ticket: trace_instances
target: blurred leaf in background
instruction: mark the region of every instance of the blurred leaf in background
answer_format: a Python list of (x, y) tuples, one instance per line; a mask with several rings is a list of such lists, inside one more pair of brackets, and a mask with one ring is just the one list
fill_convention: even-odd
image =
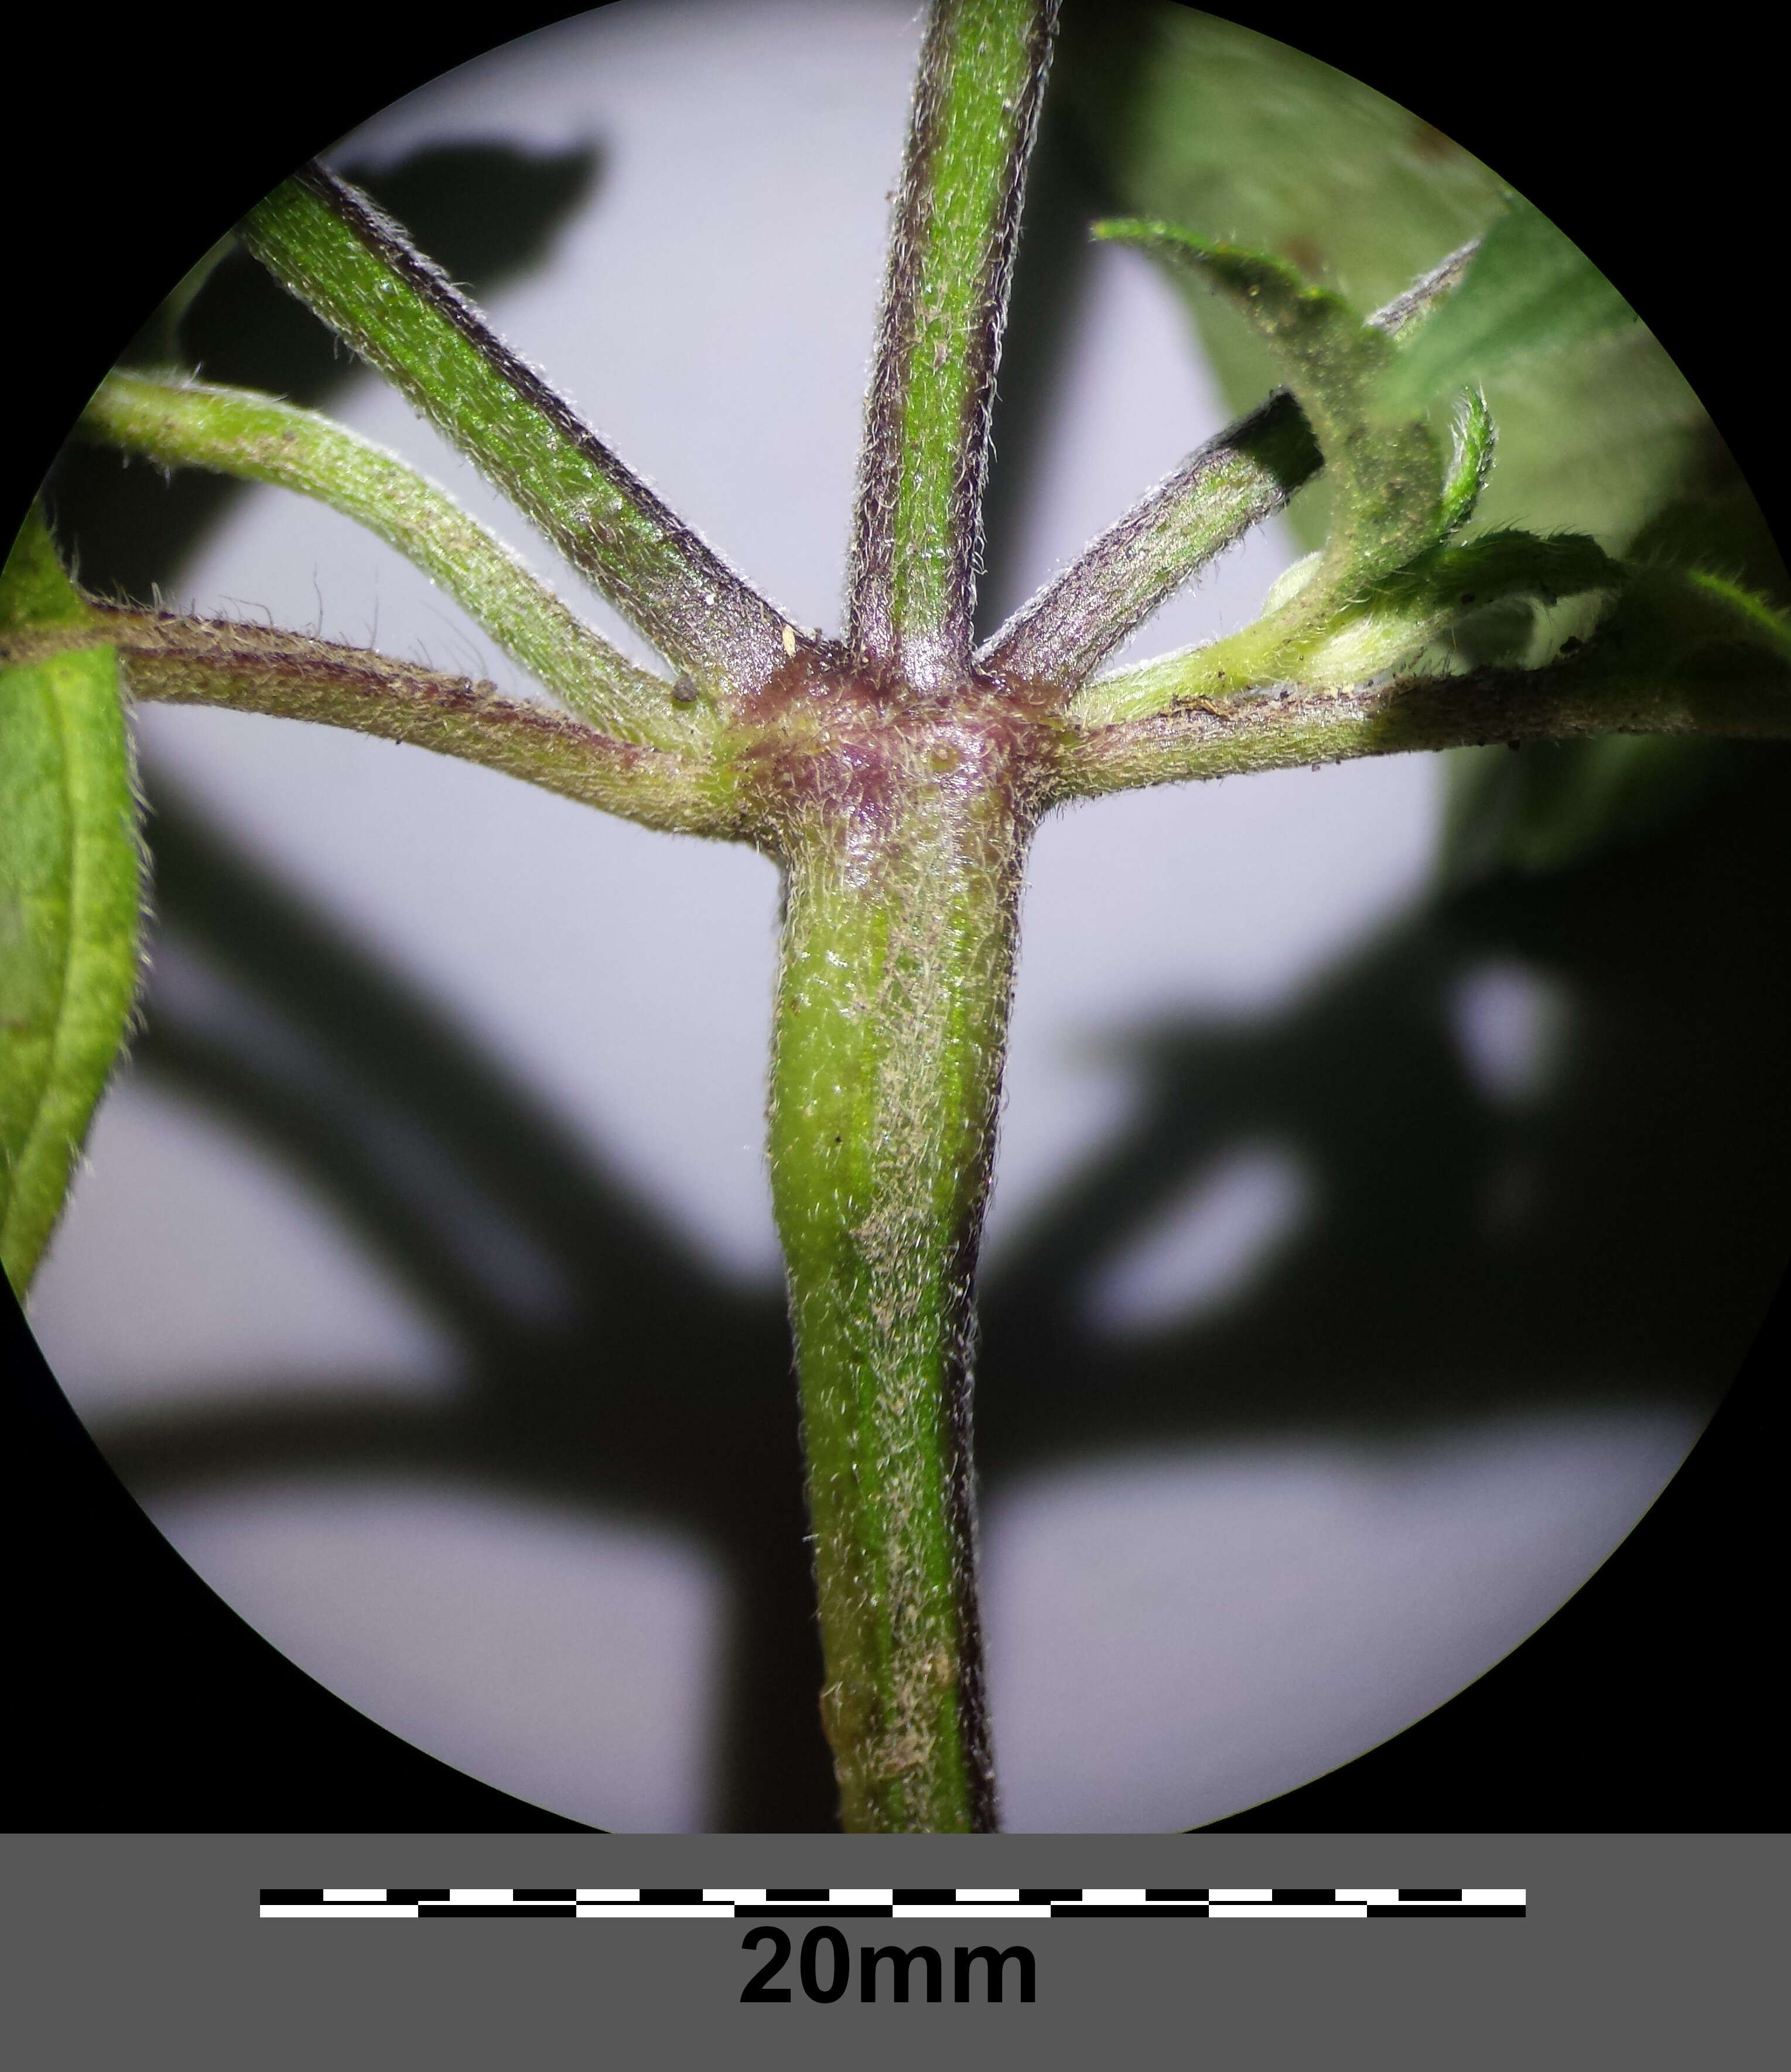
[[(1317, 60), (1214, 15), (1147, 2), (1081, 16), (1058, 73), (1070, 121), (1108, 207), (1280, 256), (1363, 311), (1381, 306), (1469, 240), (1481, 240), (1461, 286), (1400, 357), (1387, 404), (1421, 407), (1473, 383), (1484, 390), (1498, 434), (1497, 464), (1469, 534), (1504, 526), (1590, 534), (1610, 552), (1663, 570), (1703, 571), (1781, 608), (1791, 603), (1791, 585), (1757, 504), (1691, 387), (1620, 293), (1570, 240), (1487, 167), (1417, 115)], [(1670, 821), (1757, 750), (1711, 740), (1617, 738), (1454, 754), (1444, 863), (1451, 879), (1555, 870)], [(1267, 349), (1233, 306), (1183, 280), (1190, 317), (1231, 408), (1252, 408), (1277, 381)], [(1534, 665), (1592, 632), (1601, 605), (1581, 598), (1535, 617), (1525, 659)], [(1316, 549), (1327, 532), (1329, 500), (1322, 478), (1288, 512), (1304, 546)], [(1705, 667), (1709, 642), (1680, 641), (1662, 666)]]

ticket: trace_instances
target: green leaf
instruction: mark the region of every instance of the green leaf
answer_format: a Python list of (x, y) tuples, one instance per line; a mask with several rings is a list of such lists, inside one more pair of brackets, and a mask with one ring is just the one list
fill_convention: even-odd
[(1107, 190), (1109, 212), (1160, 216), (1284, 258), (1306, 277), (1322, 278), (1358, 309), (1379, 308), (1439, 259), (1486, 228), (1500, 213), (1503, 189), (1495, 174), (1421, 117), (1322, 61), (1238, 23), (1177, 5), (1125, 6), (1115, 0), (1105, 8), (1071, 10), (1059, 68), (1059, 92)]
[(1791, 580), (1759, 507), (1712, 427), (1702, 461), (1679, 486), (1681, 492), (1656, 511), (1629, 545), (1629, 557), (1639, 563), (1722, 575), (1781, 607), (1791, 604)]
[[(1463, 751), (1453, 758), (1444, 837), (1444, 869), (1452, 882), (1464, 883), (1507, 870), (1530, 874), (1559, 870), (1596, 856), (1614, 845), (1655, 834), (1704, 801), (1750, 751), (1721, 740), (1628, 735), (1528, 746), (1515, 757), (1499, 750)], [(1791, 617), (1764, 597), (1726, 576), (1654, 563), (1631, 563), (1621, 597), (1579, 664), (1587, 683), (1617, 682), (1641, 664), (1654, 684), (1711, 689), (1729, 681), (1780, 680), (1791, 704)]]
[[(1428, 268), (1487, 228), (1500, 212), (1501, 189), (1495, 175), (1428, 124), (1345, 73), (1240, 25), (1176, 5), (1091, 9), (1072, 18), (1060, 72), (1064, 104), (1113, 212), (1165, 220), (1236, 245), (1276, 256), (1362, 311), (1380, 308)], [(1277, 377), (1271, 356), (1232, 306), (1197, 291), (1188, 297), (1193, 323), (1233, 411), (1251, 408)], [(1292, 506), (1292, 524), (1306, 546), (1325, 538), (1329, 492), (1323, 480)]]
[[(1280, 257), (1363, 310), (1379, 307), (1443, 254), (1482, 236), (1472, 266), (1486, 296), (1522, 258), (1526, 240), (1542, 244), (1557, 283), (1554, 301), (1539, 294), (1527, 319), (1557, 323), (1548, 351), (1510, 353), (1477, 383), (1471, 353), (1444, 365), (1457, 296), (1440, 306), (1389, 364), (1424, 378), (1423, 402), (1442, 404), (1469, 384), (1481, 386), (1500, 433), (1498, 464), (1475, 518), (1486, 525), (1587, 532), (1618, 553), (1677, 486), (1709, 423), (1685, 380), (1641, 323), (1600, 327), (1621, 303), (1584, 257), (1481, 162), (1423, 118), (1321, 61), (1234, 23), (1173, 5), (1114, 6), (1084, 14), (1059, 72), (1066, 108), (1114, 212), (1160, 219)], [(1278, 378), (1271, 353), (1232, 308), (1207, 294), (1189, 294), (1190, 317), (1233, 409), (1249, 409)], [(1326, 537), (1328, 493), (1322, 480), (1291, 507), (1290, 522), (1308, 549)]]
[(1442, 495), (1444, 530), (1452, 534), (1472, 519), (1492, 475), (1496, 442), (1496, 430), (1483, 394), (1477, 388), (1468, 391), (1457, 413), (1453, 451)]
[(1640, 563), (1629, 570), (1620, 605), (1601, 630), (1596, 646), (1587, 655), (1587, 668), (1619, 674), (1633, 669), (1637, 656), (1645, 656), (1650, 671), (1665, 681), (1715, 680), (1738, 671), (1757, 674), (1764, 663), (1791, 673), (1791, 615), (1740, 582), (1707, 571)]
[[(1382, 303), (1440, 254), (1480, 236), (1469, 282), (1403, 344), (1394, 368), (1434, 403), (1469, 384), (1481, 388), (1499, 434), (1497, 464), (1473, 514), (1477, 526), (1589, 534), (1611, 553), (1712, 569), (1773, 599), (1784, 598), (1784, 574), (1757, 508), (1690, 386), (1645, 325), (1569, 239), (1423, 117), (1312, 57), (1231, 22), (1153, 0), (1114, 1), (1074, 19), (1059, 71), (1064, 105), (1114, 212), (1163, 219), (1281, 257), (1364, 309)], [(1534, 869), (1590, 852), (1608, 831), (1634, 834), (1701, 796), (1707, 771), (1739, 751), (1699, 742), (1621, 739), (1510, 754), (1502, 747), (1455, 754), (1456, 868), (1508, 857)], [(1278, 376), (1266, 344), (1218, 297), (1195, 292), (1188, 304), (1202, 346), (1234, 409), (1253, 405)], [(1288, 522), (1308, 549), (1325, 539), (1330, 493), (1323, 478), (1290, 506)]]
[(1577, 247), (1522, 196), (1510, 192), (1505, 212), (1484, 235), (1459, 286), (1400, 355), (1388, 378), (1384, 396), (1389, 409), (1416, 408), (1470, 381), (1482, 381), (1514, 362), (1545, 356), (1639, 326), (1632, 307)]
[[(1464, 397), (1446, 474), (1436, 439), (1422, 418), (1390, 418), (1382, 400), (1405, 335), (1422, 335), (1472, 265), (1444, 261), (1396, 305), (1397, 319), (1363, 319), (1337, 294), (1305, 282), (1280, 259), (1206, 240), (1164, 224), (1120, 220), (1095, 225), (1096, 237), (1128, 243), (1205, 278), (1239, 306), (1275, 355), (1279, 372), (1310, 423), (1325, 458), (1334, 500), (1325, 548), (1276, 589), (1256, 624), (1170, 667), (1217, 693), (1291, 676), (1308, 684), (1341, 688), (1414, 663), (1464, 615), (1521, 598), (1551, 605), (1562, 597), (1616, 586), (1616, 566), (1594, 540), (1578, 534), (1547, 539), (1510, 528), (1459, 547), (1444, 544), (1471, 518), (1491, 474), (1495, 433), (1489, 409), (1477, 388)], [(1105, 709), (1119, 709), (1159, 688), (1160, 676), (1147, 665), (1105, 686)]]
[(1544, 537), (1506, 530), (1459, 545), (1443, 544), (1377, 585), (1363, 599), (1334, 619), (1300, 659), (1300, 674), (1308, 682), (1340, 688), (1416, 664), (1426, 650), (1448, 642), (1455, 626), (1518, 603), (1551, 606), (1565, 598), (1618, 589), (1623, 573), (1592, 540), (1576, 534)]
[(1436, 440), (1421, 421), (1391, 421), (1375, 407), (1378, 392), (1399, 349), (1386, 331), (1366, 322), (1338, 294), (1304, 281), (1292, 266), (1271, 255), (1219, 243), (1161, 222), (1119, 220), (1096, 224), (1096, 237), (1128, 243), (1208, 282), (1242, 311), (1275, 356), (1278, 372), (1312, 426), (1332, 487), (1334, 508), (1325, 569), (1315, 582), (1309, 603), (1315, 610), (1344, 588), (1392, 571), (1433, 541), (1444, 530), (1442, 465)]
[(1302, 626), (1300, 616), (1324, 564), (1317, 553), (1285, 572), (1269, 594), (1263, 615), (1239, 633), (1099, 678), (1078, 709), (1107, 723), (1147, 717), (1176, 703), (1235, 696), (1281, 680), (1338, 690), (1403, 670), (1441, 675), (1489, 660), (1512, 660), (1528, 645), (1534, 607), (1620, 588), (1626, 574), (1592, 539), (1571, 534), (1547, 537), (1504, 530), (1464, 543), (1443, 542), (1369, 586), (1340, 608)]
[(61, 1210), (95, 1106), (125, 1039), (138, 976), (140, 870), (129, 746), (119, 697), (117, 651), (109, 645), (56, 645), (58, 637), (80, 639), (88, 610), (60, 566), (43, 521), (34, 513), (23, 529), (0, 577), (0, 1263), (23, 1297)]
[[(1464, 880), (1502, 870), (1530, 872), (1564, 868), (1619, 842), (1646, 837), (1698, 805), (1750, 750), (1730, 744), (1686, 739), (1629, 739), (1591, 740), (1512, 757), (1498, 750), (1459, 751), (1452, 758), (1443, 863), (1450, 876)], [(1637, 533), (1628, 557), (1636, 569), (1623, 609), (1600, 632), (1614, 660), (1642, 652), (1683, 682), (1759, 665), (1761, 651), (1777, 652), (1791, 586), (1759, 508), (1713, 428), (1705, 424), (1671, 496)]]

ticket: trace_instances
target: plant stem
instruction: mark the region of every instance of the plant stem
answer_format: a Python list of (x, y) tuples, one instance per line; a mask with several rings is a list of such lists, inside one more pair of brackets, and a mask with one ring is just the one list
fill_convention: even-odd
[(1227, 699), (1214, 699), (1150, 717), (1077, 730), (1064, 760), (1061, 796), (1084, 799), (1141, 787), (1398, 754), (1510, 742), (1513, 745), (1627, 734), (1791, 739), (1791, 697), (1782, 667), (1765, 655), (1699, 683), (1650, 669), (1645, 660), (1619, 674), (1592, 649), (1587, 660), (1561, 661), (1538, 670), (1487, 668), (1464, 675), (1404, 677), (1382, 684), (1340, 690), (1294, 684)]
[(856, 660), (927, 696), (956, 687), (968, 668), (991, 413), (1022, 198), (1058, 0), (933, 0), (917, 80), (869, 396), (848, 584), (848, 644)]
[(959, 718), (836, 744), (820, 804), (803, 812), (783, 845), (787, 878), (770, 1113), (771, 1171), (799, 1363), (826, 1680), (822, 1706), (848, 1832), (982, 1832), (995, 1824), (976, 1612), (968, 1441), (972, 1285), (991, 1161), (1013, 960), (1021, 866), (1031, 822), (1026, 743), (1009, 721), (980, 726)]
[[(1323, 467), (1322, 455), (1311, 426), (1293, 396), (1284, 388), (1197, 450), (1035, 594), (977, 651), (978, 666), (1010, 680), (1054, 684), (1067, 697), (1176, 590), (1264, 519), (1278, 511)], [(1366, 321), (1370, 327), (1393, 337), (1419, 327), (1462, 280), (1480, 240), (1464, 245)]]
[(194, 466), (279, 486), (318, 500), (369, 528), (429, 574), (502, 647), (585, 721), (622, 739), (674, 748), (693, 749), (702, 738), (694, 706), (681, 710), (672, 701), (672, 686), (639, 668), (573, 613), (511, 549), (461, 508), (446, 493), (391, 453), (327, 418), (253, 392), (115, 372), (101, 388), (77, 427), (82, 434), (170, 467)]
[(1051, 683), (1066, 697), (1173, 594), (1212, 560), (1284, 504), (1321, 467), (1321, 457), (1305, 418), (1292, 395), (1279, 390), (1255, 412), (1199, 448), (1016, 613), (979, 652), (979, 664), (992, 673), (1023, 682)]
[(79, 637), (57, 643), (71, 648), (105, 641), (116, 645), (128, 692), (136, 701), (214, 705), (336, 726), (481, 764), (607, 812), (665, 831), (729, 837), (740, 832), (728, 777), (703, 759), (617, 740), (547, 707), (503, 697), (491, 684), (446, 675), (374, 652), (265, 627), (129, 610), (88, 602), (92, 619)]
[(240, 226), (244, 243), (294, 294), (400, 388), (648, 639), (704, 692), (717, 696), (754, 689), (783, 664), (795, 630), (667, 507), (494, 332), (482, 315), (366, 197), (314, 164), (275, 191)]

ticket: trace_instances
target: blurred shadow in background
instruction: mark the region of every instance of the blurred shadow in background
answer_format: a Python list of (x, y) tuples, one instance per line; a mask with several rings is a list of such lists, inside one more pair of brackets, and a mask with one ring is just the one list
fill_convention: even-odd
[[(1558, 875), (1437, 895), (1292, 1002), (1263, 1013), (1158, 1022), (1113, 1038), (1136, 1089), (1125, 1124), (1007, 1247), (986, 1288), (977, 1424), (986, 1504), (1042, 1468), (1291, 1438), (1354, 1448), (1417, 1441), (1442, 1423), (1641, 1404), (1706, 1416), (1763, 1314), (1787, 1252), (1791, 766), (1761, 750), (1710, 804), (1660, 835)], [(97, 1435), (139, 1497), (311, 1472), (422, 1474), (672, 1530), (710, 1549), (729, 1583), (714, 1823), (726, 1829), (812, 1830), (832, 1825), (788, 1346), (775, 1293), (728, 1284), (614, 1174), (569, 1145), (553, 1113), (446, 1013), (152, 777), (157, 963), (136, 1071), (232, 1124), (307, 1181), (458, 1347), (458, 1385), (439, 1399), (259, 1391), (255, 1375), (178, 1410), (113, 1419)], [(532, 265), (598, 173), (590, 153), (540, 156), (487, 145), (429, 150), (367, 183), (456, 278), (480, 293)], [(51, 501), (90, 586), (141, 596), (168, 585), (236, 492), (73, 450), (57, 470)], [(1023, 485), (1082, 219), (1054, 148), (1042, 162), (1004, 392), (991, 534), (997, 563)], [(183, 347), (207, 375), (321, 404), (347, 371), (314, 323), (244, 260), (225, 259), (187, 314)]]

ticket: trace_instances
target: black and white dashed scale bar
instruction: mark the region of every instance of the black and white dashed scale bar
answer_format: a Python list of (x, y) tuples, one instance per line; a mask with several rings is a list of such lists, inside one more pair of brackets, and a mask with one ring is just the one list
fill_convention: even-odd
[(1527, 1892), (1522, 1889), (1058, 1889), (387, 1888), (382, 1889), (263, 1889), (259, 1911), (262, 1919), (521, 1918), (594, 1920), (985, 1919), (1107, 1918), (1251, 1919), (1374, 1919), (1526, 1918)]

